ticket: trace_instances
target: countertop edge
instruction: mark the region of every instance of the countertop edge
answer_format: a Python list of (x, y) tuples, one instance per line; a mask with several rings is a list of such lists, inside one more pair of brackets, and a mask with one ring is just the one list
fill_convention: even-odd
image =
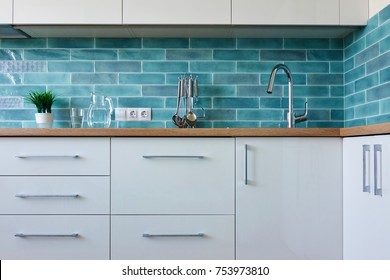
[(340, 136), (343, 137), (353, 137), (362, 136), (377, 135), (390, 134), (390, 123), (383, 123), (379, 124), (375, 124), (366, 126), (360, 126), (345, 128), (341, 128), (340, 131)]

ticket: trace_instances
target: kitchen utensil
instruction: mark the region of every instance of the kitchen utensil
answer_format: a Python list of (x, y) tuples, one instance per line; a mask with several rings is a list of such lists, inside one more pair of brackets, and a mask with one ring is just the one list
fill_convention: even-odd
[[(195, 98), (195, 102), (193, 106), (193, 109), (196, 114), (198, 119), (201, 118), (205, 118), (205, 109), (202, 107), (200, 102), (199, 101), (199, 96), (198, 81), (196, 77), (194, 80)], [(201, 110), (198, 110), (199, 109)]]
[(179, 116), (179, 112), (180, 108), (181, 98), (182, 82), (183, 82), (181, 78), (179, 78), (178, 85), (177, 105), (176, 112), (172, 117), (172, 119), (175, 125), (179, 127), (181, 127), (183, 122), (183, 119)]
[(94, 128), (109, 128), (111, 123), (111, 115), (113, 111), (112, 99), (101, 95), (97, 95), (92, 93), (91, 96), (91, 103), (88, 109), (87, 118), (87, 123), (89, 127)]
[(197, 117), (195, 113), (193, 111), (193, 81), (192, 77), (190, 77), (188, 83), (189, 81), (188, 88), (187, 101), (188, 105), (188, 109), (189, 109), (186, 115), (186, 122), (191, 128), (195, 127), (197, 121)]

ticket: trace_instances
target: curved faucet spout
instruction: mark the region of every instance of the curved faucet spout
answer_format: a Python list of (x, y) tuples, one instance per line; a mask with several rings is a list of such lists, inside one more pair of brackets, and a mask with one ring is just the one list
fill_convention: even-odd
[(288, 111), (287, 115), (288, 127), (289, 128), (295, 127), (295, 124), (303, 121), (307, 120), (307, 103), (306, 101), (305, 108), (305, 112), (303, 115), (296, 117), (295, 116), (293, 112), (293, 82), (292, 75), (290, 70), (286, 65), (282, 64), (277, 64), (272, 69), (268, 85), (267, 91), (270, 95), (272, 92), (276, 75), (279, 69), (283, 69), (288, 79), (288, 97), (289, 101), (288, 106)]

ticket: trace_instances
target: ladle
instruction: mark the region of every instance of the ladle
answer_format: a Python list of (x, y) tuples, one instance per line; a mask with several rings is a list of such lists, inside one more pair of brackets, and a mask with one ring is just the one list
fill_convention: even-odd
[(195, 127), (197, 121), (197, 117), (195, 113), (193, 111), (192, 99), (193, 97), (193, 80), (191, 76), (189, 79), (187, 101), (189, 104), (189, 110), (186, 115), (186, 122), (191, 128)]

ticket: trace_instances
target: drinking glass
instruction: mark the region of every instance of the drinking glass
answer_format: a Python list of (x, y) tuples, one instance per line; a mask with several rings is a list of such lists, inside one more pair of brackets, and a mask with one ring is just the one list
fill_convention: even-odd
[(82, 108), (72, 108), (70, 109), (71, 127), (74, 128), (81, 128), (83, 123), (84, 111), (84, 109)]

